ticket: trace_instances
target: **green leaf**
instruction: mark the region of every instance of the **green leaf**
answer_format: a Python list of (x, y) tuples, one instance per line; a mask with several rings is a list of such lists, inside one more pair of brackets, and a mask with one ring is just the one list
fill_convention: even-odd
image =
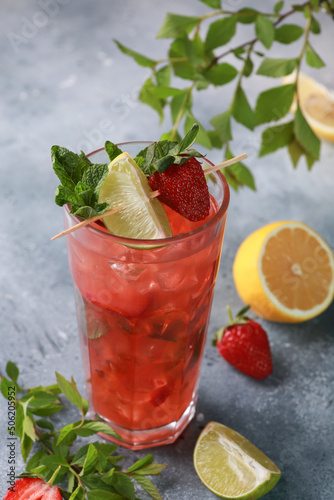
[[(228, 181), (231, 181), (231, 185), (236, 191), (241, 186), (246, 186), (255, 191), (256, 189), (254, 178), (251, 172), (242, 162), (238, 162), (229, 167), (221, 169), (221, 171)], [(235, 156), (227, 146), (225, 156), (226, 160), (231, 159)]]
[(288, 148), (289, 154), (294, 168), (296, 168), (299, 160), (301, 156), (305, 153), (305, 151), (296, 139), (295, 141), (295, 139), (289, 143)]
[(220, 139), (224, 143), (232, 139), (231, 129), (230, 122), (230, 111), (228, 110), (224, 112), (213, 117), (210, 122), (214, 127), (218, 134)]
[(131, 57), (141, 66), (153, 68), (157, 63), (158, 62), (134, 51), (126, 47), (116, 40), (113, 40), (120, 50), (125, 54)]
[(141, 469), (136, 470), (136, 474), (139, 475), (160, 475), (162, 470), (168, 465), (166, 464), (161, 464), (154, 463), (147, 465), (140, 468)]
[(298, 58), (290, 59), (285, 59), (277, 58), (279, 59), (266, 58), (261, 64), (257, 72), (257, 74), (266, 76), (275, 77), (275, 78), (284, 76), (289, 74), (293, 72), (296, 67), (298, 63)]
[(257, 125), (275, 120), (276, 121), (280, 119), (289, 112), (295, 93), (295, 84), (289, 84), (267, 90), (261, 93), (258, 97), (255, 109), (255, 119)]
[(284, 5), (284, 1), (278, 1), (274, 6), (274, 11), (276, 14), (280, 12), (282, 9)]
[(187, 54), (187, 43), (184, 36), (180, 36), (171, 44), (169, 52), (169, 56), (175, 75), (181, 78), (191, 80), (195, 80), (195, 69)]
[(290, 121), (276, 126), (265, 129), (262, 134), (262, 142), (260, 151), (259, 156), (261, 157), (273, 152), (274, 152), (280, 148), (287, 146), (293, 138), (293, 130), (294, 122)]
[(115, 472), (114, 475), (114, 480), (113, 485), (116, 490), (122, 495), (126, 498), (130, 500), (135, 500), (135, 493), (134, 486), (130, 478), (123, 473), (119, 472)]
[(238, 22), (244, 24), (249, 24), (253, 22), (255, 22), (256, 18), (259, 13), (259, 12), (254, 9), (250, 8), (243, 8), (235, 13)]
[(74, 423), (70, 423), (62, 428), (60, 431), (59, 436), (57, 441), (57, 445), (63, 444), (64, 445), (71, 445), (76, 438), (76, 433), (72, 430), (75, 425)]
[(132, 478), (151, 496), (154, 500), (163, 500), (160, 494), (157, 489), (151, 481), (147, 478), (138, 474), (132, 474)]
[(32, 455), (32, 456), (29, 460), (26, 465), (26, 471), (30, 471), (38, 466), (43, 458), (48, 456), (47, 451), (43, 449)]
[(259, 14), (256, 18), (255, 25), (255, 29), (256, 35), (263, 45), (268, 49), (270, 48), (274, 40), (275, 34), (275, 30), (272, 22), (266, 16)]
[(51, 405), (46, 405), (42, 407), (32, 408), (31, 406), (30, 411), (30, 412), (35, 415), (43, 417), (46, 416), (50, 416), (60, 411), (64, 408), (64, 406), (57, 404), (49, 404)]
[(101, 477), (102, 481), (109, 485), (113, 484), (114, 480), (114, 473), (115, 469), (113, 468), (111, 468), (108, 472)]
[[(320, 34), (321, 32), (321, 27), (318, 21), (312, 16), (311, 19), (310, 27), (310, 31), (315, 34)], [(333, 10), (334, 8), (334, 3), (333, 5)], [(332, 14), (333, 16), (333, 11)]]
[(276, 41), (283, 44), (289, 44), (294, 42), (300, 38), (304, 32), (303, 28), (297, 25), (293, 24), (286, 24), (276, 28), (275, 33), (275, 41)]
[(85, 490), (81, 485), (77, 485), (79, 486), (74, 490), (69, 499), (70, 500), (84, 500), (85, 498)]
[(175, 96), (181, 94), (182, 94), (182, 90), (180, 89), (169, 87), (155, 86), (151, 86), (150, 90), (157, 98), (161, 99), (165, 99), (171, 96)]
[(236, 69), (231, 65), (227, 63), (222, 63), (218, 65), (214, 65), (211, 69), (207, 70), (202, 73), (205, 78), (209, 81), (216, 86), (224, 85), (228, 83), (234, 79), (238, 73)]
[(43, 391), (39, 391), (35, 393), (34, 394), (29, 403), (30, 407), (40, 407), (47, 406), (51, 404), (59, 402), (58, 398), (56, 395)]
[(87, 494), (87, 499), (90, 500), (124, 500), (124, 496), (104, 490), (98, 489), (93, 489), (95, 490), (88, 491)]
[(53, 471), (56, 471), (60, 465), (61, 466), (66, 468), (70, 468), (68, 463), (64, 457), (60, 455), (48, 455), (43, 458), (42, 464), (44, 465)]
[(195, 26), (201, 21), (200, 17), (185, 16), (176, 14), (168, 13), (157, 35), (157, 38), (176, 38), (179, 34), (183, 32), (190, 33)]
[(115, 431), (107, 424), (103, 422), (86, 420), (80, 428), (75, 431), (78, 435), (83, 436), (89, 436), (98, 433), (102, 433), (117, 439), (122, 440), (121, 436)]
[(306, 50), (305, 55), (307, 64), (312, 67), (319, 68), (324, 67), (325, 63), (315, 51), (309, 43), (308, 43), (306, 47)]
[(126, 471), (127, 474), (131, 473), (149, 464), (152, 464), (154, 459), (152, 454), (148, 454), (143, 458), (137, 461), (129, 468)]
[(36, 435), (34, 425), (34, 423), (30, 416), (26, 415), (24, 418), (23, 423), (23, 431), (24, 435), (26, 435), (33, 441), (37, 440), (36, 439)]
[(210, 140), (211, 144), (213, 148), (221, 149), (223, 145), (223, 141), (221, 140), (217, 131), (215, 130), (208, 130), (207, 133)]
[(195, 122), (198, 127), (198, 132), (196, 140), (196, 143), (200, 144), (206, 148), (208, 149), (212, 149), (212, 147), (210, 139), (207, 132), (204, 128), (198, 121), (191, 112), (192, 111), (188, 110), (186, 112), (186, 118), (184, 126), (185, 131), (189, 130), (189, 129)]
[(106, 141), (105, 144), (105, 149), (108, 155), (110, 163), (111, 162), (115, 159), (115, 158), (121, 154), (122, 154), (122, 150), (116, 145), (110, 141)]
[(85, 160), (84, 160), (78, 155), (70, 151), (66, 148), (57, 146), (53, 146), (51, 149), (51, 156), (54, 170), (56, 174), (60, 180), (63, 186), (69, 189), (73, 189), (76, 184), (80, 181), (84, 172), (89, 166)]
[(243, 73), (245, 77), (249, 77), (252, 73), (253, 69), (254, 66), (252, 61), (250, 57), (250, 54), (248, 54), (247, 58), (244, 64), (244, 68)]
[(178, 148), (177, 152), (178, 154), (182, 152), (188, 148), (195, 142), (197, 135), (199, 131), (199, 127), (197, 123), (193, 124), (192, 124), (191, 128), (188, 129), (185, 136), (181, 141)]
[(17, 366), (14, 362), (10, 361), (8, 361), (6, 367), (6, 372), (9, 377), (12, 381), (17, 382), (17, 381), (19, 374), (19, 370)]
[(235, 34), (236, 30), (236, 16), (230, 16), (218, 20), (212, 23), (209, 27), (205, 41), (205, 50), (209, 51), (226, 44), (232, 39)]
[(184, 115), (185, 111), (191, 106), (191, 96), (189, 92), (189, 89), (184, 89), (180, 95), (174, 96), (172, 100), (171, 101), (170, 106), (173, 123), (175, 123), (178, 118), (179, 114), (180, 114)]
[(88, 447), (87, 452), (83, 466), (82, 470), (80, 474), (81, 476), (91, 474), (95, 469), (95, 465), (98, 459), (98, 452), (95, 447), (91, 442)]
[(56, 376), (57, 382), (61, 390), (68, 400), (78, 408), (79, 408), (82, 412), (84, 407), (82, 398), (80, 394), (77, 389), (75, 382), (72, 380), (71, 382), (67, 381), (64, 377), (57, 372), (56, 371)]
[(26, 462), (30, 452), (33, 445), (33, 440), (26, 434), (24, 434), (23, 438), (21, 441), (21, 452), (24, 462)]
[(1, 393), (7, 401), (9, 394), (13, 394), (14, 397), (16, 392), (16, 387), (13, 383), (13, 382), (9, 380), (4, 376), (2, 376), (1, 381)]
[(203, 3), (204, 3), (210, 7), (216, 9), (221, 9), (221, 0), (198, 0), (201, 1)]
[(251, 130), (253, 130), (255, 123), (255, 116), (253, 111), (242, 88), (238, 87), (234, 97), (232, 108), (232, 114), (235, 120)]
[(300, 145), (301, 145), (310, 156), (319, 161), (320, 151), (320, 141), (318, 137), (314, 133), (307, 122), (299, 106), (298, 107), (295, 116), (294, 126), (294, 130), (295, 136)]
[(139, 96), (139, 100), (144, 103), (152, 107), (156, 111), (157, 111), (159, 115), (161, 120), (163, 119), (163, 115), (164, 101), (157, 96), (155, 92), (156, 88), (150, 77), (145, 82), (140, 91)]
[(156, 82), (158, 86), (167, 87), (171, 86), (170, 85), (171, 73), (171, 67), (170, 65), (166, 65), (157, 70), (155, 74)]

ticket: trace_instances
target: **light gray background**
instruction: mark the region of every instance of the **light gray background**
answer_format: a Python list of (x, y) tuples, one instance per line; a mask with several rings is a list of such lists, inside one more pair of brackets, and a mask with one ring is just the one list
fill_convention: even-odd
[[(50, 237), (62, 230), (62, 213), (52, 200), (58, 182), (51, 168), (50, 147), (56, 143), (74, 150), (99, 148), (108, 139), (116, 141), (157, 139), (162, 131), (156, 113), (137, 101), (138, 90), (149, 72), (118, 51), (112, 41), (113, 37), (130, 47), (157, 59), (164, 57), (168, 41), (154, 39), (167, 11), (198, 15), (209, 11), (206, 6), (195, 0), (140, 0), (105, 1), (101, 0), (0, 0), (0, 88), (1, 92), (0, 133), (1, 154), (0, 283), (1, 331), (0, 370), (4, 371), (8, 359), (15, 361), (21, 369), (23, 384), (53, 383), (56, 370), (68, 378), (73, 374), (83, 392), (84, 386), (76, 329), (74, 303), (64, 239), (50, 242)], [(334, 438), (333, 383), (334, 347), (333, 331), (334, 305), (319, 317), (304, 324), (294, 325), (261, 322), (268, 331), (274, 363), (273, 375), (261, 382), (245, 377), (227, 364), (210, 344), (214, 331), (227, 321), (226, 305), (230, 303), (235, 312), (241, 305), (232, 280), (232, 262), (239, 244), (251, 231), (272, 220), (293, 219), (305, 222), (315, 229), (334, 247), (333, 204), (333, 145), (322, 143), (321, 161), (309, 173), (303, 160), (294, 171), (285, 150), (261, 159), (257, 159), (261, 130), (251, 132), (238, 125), (234, 130), (233, 153), (248, 152), (248, 163), (256, 177), (257, 193), (244, 189), (238, 193), (232, 192), (221, 266), (218, 278), (199, 393), (197, 416), (176, 444), (153, 450), (156, 461), (169, 463), (168, 469), (155, 482), (165, 500), (213, 499), (214, 495), (201, 484), (192, 467), (192, 453), (200, 429), (211, 420), (220, 421), (243, 434), (272, 458), (282, 470), (282, 480), (267, 496), (268, 500), (329, 500), (333, 498)], [(320, 71), (304, 68), (330, 87), (334, 80), (333, 21), (322, 14), (323, 32), (320, 37), (312, 36), (312, 43), (328, 64)], [(217, 90), (213, 88), (203, 92), (193, 111), (206, 127), (213, 115), (227, 108), (234, 83)], [(0, 402), (0, 493), (5, 494), (7, 471), (7, 405), (3, 398)], [(247, 90), (253, 105), (259, 90), (277, 85), (277, 80), (255, 77), (247, 81)], [(276, 43), (273, 52), (277, 57), (291, 57), (299, 51), (301, 41), (287, 47)], [(248, 26), (238, 26), (238, 40), (247, 40), (250, 35)], [(246, 4), (240, 0), (229, 0), (224, 7), (235, 10)], [(73, 409), (61, 418), (62, 425), (76, 417)], [(216, 150), (208, 156), (215, 162), (221, 161), (221, 154)], [(17, 449), (17, 473), (23, 471), (23, 464)], [(131, 462), (146, 452), (128, 452)], [(269, 12), (274, 2), (261, 2)]]

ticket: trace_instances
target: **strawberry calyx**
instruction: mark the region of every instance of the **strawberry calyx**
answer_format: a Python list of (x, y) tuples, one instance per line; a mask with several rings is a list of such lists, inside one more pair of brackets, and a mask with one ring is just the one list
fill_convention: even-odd
[(227, 309), (229, 320), (230, 321), (217, 331), (215, 333), (212, 341), (212, 345), (216, 346), (217, 342), (219, 342), (222, 340), (225, 330), (230, 327), (236, 325), (242, 324), (246, 324), (252, 319), (248, 316), (245, 314), (249, 311), (250, 307), (249, 305), (248, 305), (244, 307), (237, 313), (235, 317), (233, 317), (232, 311), (230, 305), (229, 306), (228, 304)]
[(192, 128), (191, 128), (180, 142), (165, 140), (154, 142), (139, 153), (135, 160), (146, 176), (151, 176), (156, 170), (160, 173), (164, 172), (170, 165), (182, 165), (192, 157), (199, 158), (205, 157), (195, 149), (190, 149), (195, 140), (199, 130), (198, 124), (194, 124)]

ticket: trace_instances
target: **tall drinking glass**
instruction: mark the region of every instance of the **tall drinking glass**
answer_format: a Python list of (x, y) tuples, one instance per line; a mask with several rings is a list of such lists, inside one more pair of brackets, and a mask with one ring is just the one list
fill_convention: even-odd
[[(121, 444), (134, 450), (174, 442), (194, 416), (200, 371), (215, 283), (219, 265), (229, 199), (229, 188), (221, 172), (208, 175), (208, 183), (211, 200), (210, 216), (203, 222), (192, 223), (166, 207), (175, 236), (162, 240), (135, 240), (111, 235), (99, 222), (88, 225), (67, 236), (68, 258), (74, 284), (78, 325), (91, 418), (104, 419), (124, 440)], [(133, 156), (148, 143), (126, 143), (119, 146)], [(95, 163), (108, 163), (106, 151), (102, 149), (91, 154), (90, 159)], [(66, 228), (74, 226), (78, 221), (65, 206), (64, 211)]]

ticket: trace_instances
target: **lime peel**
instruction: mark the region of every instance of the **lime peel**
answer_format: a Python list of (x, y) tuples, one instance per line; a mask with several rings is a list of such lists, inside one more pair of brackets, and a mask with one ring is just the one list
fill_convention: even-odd
[(217, 422), (210, 422), (201, 433), (196, 444), (194, 452), (194, 467), (203, 484), (215, 494), (222, 498), (232, 500), (255, 500), (263, 496), (275, 486), (281, 475), (280, 470), (268, 457), (245, 438), (235, 431)]
[(172, 234), (168, 218), (160, 201), (156, 198), (150, 196), (152, 192), (146, 177), (131, 156), (126, 152), (117, 156), (110, 164), (108, 168), (108, 173), (100, 190), (99, 195), (99, 203), (108, 202), (110, 209), (119, 206), (124, 208), (120, 211), (116, 212), (103, 218), (103, 221), (108, 230), (113, 234), (127, 238), (142, 239), (157, 239), (170, 237)]

